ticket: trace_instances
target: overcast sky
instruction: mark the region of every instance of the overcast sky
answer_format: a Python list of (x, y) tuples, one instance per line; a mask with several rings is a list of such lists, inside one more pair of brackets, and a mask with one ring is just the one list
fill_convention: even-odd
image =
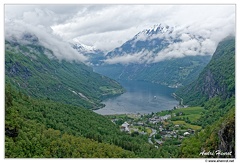
[[(235, 5), (5, 5), (5, 36), (7, 37), (11, 34), (16, 34), (22, 31), (26, 31), (35, 32), (38, 37), (43, 40), (45, 45), (49, 44), (49, 40), (45, 38), (49, 33), (52, 36), (50, 45), (52, 46), (56, 45), (62, 41), (68, 42), (77, 41), (86, 45), (93, 46), (106, 52), (112, 50), (117, 47), (122, 45), (126, 41), (131, 38), (136, 34), (144, 29), (149, 28), (157, 24), (165, 24), (173, 27), (177, 27), (179, 30), (188, 28), (191, 33), (200, 35), (204, 35), (217, 44), (220, 40), (230, 34), (235, 34)], [(80, 60), (85, 60), (84, 56), (78, 56)], [(70, 58), (74, 58), (78, 54), (73, 54)], [(61, 52), (64, 48), (57, 50)]]

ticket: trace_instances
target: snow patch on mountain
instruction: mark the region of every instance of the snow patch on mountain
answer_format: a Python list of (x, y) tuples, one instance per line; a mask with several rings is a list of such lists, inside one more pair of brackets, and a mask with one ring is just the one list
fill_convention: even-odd
[(144, 30), (135, 35), (132, 39), (125, 42), (122, 46), (115, 49), (107, 54), (107, 58), (105, 61), (106, 64), (115, 64), (119, 63), (121, 64), (140, 63), (138, 64), (145, 63), (154, 63), (173, 58), (181, 58), (186, 56), (207, 55), (212, 55), (216, 49), (217, 44), (218, 42), (211, 40), (209, 36), (202, 36), (195, 34), (190, 33), (187, 29), (182, 29), (178, 27), (172, 27), (165, 25), (158, 24), (152, 27), (152, 28)]

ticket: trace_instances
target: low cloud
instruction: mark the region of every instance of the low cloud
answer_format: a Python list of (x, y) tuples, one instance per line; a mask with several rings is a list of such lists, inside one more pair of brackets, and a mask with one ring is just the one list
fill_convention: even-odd
[[(152, 39), (158, 37), (163, 37), (170, 41), (170, 36), (174, 38), (179, 37), (182, 41), (177, 43), (173, 43), (159, 53), (153, 53), (146, 50), (132, 54), (128, 54), (124, 57), (108, 58), (105, 63), (140, 63), (145, 62), (147, 63), (156, 62), (173, 57), (182, 57), (188, 55), (201, 55), (212, 54), (215, 50), (217, 45), (221, 40), (229, 35), (235, 35), (235, 5), (14, 5), (5, 5), (5, 25), (6, 33), (30, 32), (33, 32), (38, 37), (41, 44), (53, 50), (55, 55), (61, 59), (76, 60), (85, 61), (87, 58), (71, 49), (67, 42), (77, 41), (86, 45), (92, 46), (103, 51), (108, 52), (121, 45), (128, 40), (134, 37), (138, 32), (151, 27), (155, 24), (165, 24), (174, 28), (174, 32), (170, 35), (156, 35), (149, 37), (139, 36), (139, 40)], [(191, 36), (202, 36), (197, 39)], [(8, 19), (12, 23), (8, 25)]]
[[(165, 24), (175, 28), (176, 34), (181, 33), (187, 33), (184, 31), (203, 36), (208, 35), (204, 38), (208, 38), (216, 33), (219, 29), (225, 37), (227, 32), (225, 27), (229, 26), (233, 31), (235, 26), (235, 5), (94, 5), (92, 6), (87, 6), (84, 10), (80, 11), (74, 16), (64, 23), (57, 24), (52, 27), (55, 33), (67, 39), (75, 38), (80, 42), (96, 47), (107, 52), (112, 50), (117, 47), (121, 46), (121, 44), (130, 39), (136, 34), (144, 29), (149, 28), (155, 24)], [(212, 36), (210, 39), (218, 40), (219, 39)], [(144, 36), (138, 38), (145, 39)]]
[(121, 56), (117, 56), (112, 58), (107, 58), (107, 59), (103, 61), (108, 64), (115, 64), (119, 63), (124, 64), (141, 63), (145, 63), (147, 59), (151, 56), (152, 52), (150, 52), (146, 50), (136, 53), (132, 54), (126, 54)]
[[(162, 36), (158, 37), (163, 39), (170, 44), (164, 48), (160, 52), (156, 52), (158, 45), (155, 43), (156, 48), (151, 50), (150, 51), (144, 48), (139, 52), (137, 53), (123, 53), (119, 56), (115, 55), (115, 56), (108, 57), (105, 61), (106, 64), (114, 64), (118, 63), (122, 64), (139, 63), (154, 63), (162, 61), (168, 59), (177, 58), (181, 58), (186, 56), (207, 55), (212, 55), (215, 51), (218, 44), (221, 40), (230, 35), (234, 36), (234, 32), (230, 30), (226, 30), (225, 33), (217, 31), (212, 32), (208, 35), (200, 36), (191, 34), (184, 29), (184, 31), (177, 30), (172, 32), (172, 33), (167, 35), (163, 34)], [(157, 37), (154, 35), (147, 37), (146, 35), (140, 34), (138, 38), (133, 42), (132, 46), (136, 46), (135, 45), (137, 41), (143, 41), (150, 40)], [(217, 35), (212, 33), (219, 33), (219, 37), (214, 37)], [(182, 34), (179, 32), (188, 32)], [(177, 43), (174, 39), (178, 39)]]
[[(206, 10), (204, 14), (194, 14), (188, 17), (189, 18), (196, 16), (195, 20), (190, 20), (186, 19), (186, 15), (187, 11), (177, 10), (176, 13), (179, 13), (179, 17), (184, 17), (185, 23), (183, 21), (181, 24), (180, 20), (174, 19), (173, 15), (168, 16), (170, 17), (169, 24), (179, 24), (173, 27), (169, 26), (174, 30), (170, 33), (160, 33), (149, 36), (143, 32), (137, 35), (137, 39), (133, 42), (142, 41), (147, 41), (152, 39), (159, 38), (163, 39), (169, 43), (169, 45), (159, 52), (155, 53), (150, 52), (146, 50), (142, 50), (141, 54), (146, 57), (140, 57), (146, 60), (129, 57), (132, 55), (135, 55), (135, 53), (131, 54), (132, 53), (126, 54), (129, 59), (129, 63), (140, 61), (137, 63), (154, 63), (173, 58), (179, 58), (187, 56), (206, 55), (212, 55), (215, 51), (218, 43), (226, 37), (231, 36), (235, 36), (235, 9), (230, 6), (226, 6), (225, 10), (221, 7), (219, 8), (215, 6), (216, 10), (210, 11)], [(121, 59), (117, 57), (113, 57), (107, 59), (106, 63), (111, 64), (113, 60), (115, 64), (116, 63), (127, 64), (125, 60)], [(196, 8), (196, 11), (201, 11), (200, 8)], [(178, 42), (174, 42), (174, 39), (178, 39)], [(205, 13), (211, 13), (213, 14), (208, 15)], [(131, 45), (135, 48), (135, 44)], [(206, 6), (210, 9), (212, 7)], [(167, 25), (163, 23), (165, 27)], [(175, 23), (172, 22), (176, 20)], [(188, 11), (192, 11), (192, 9)], [(123, 56), (120, 57), (123, 58)]]
[[(21, 39), (24, 33), (29, 33), (34, 35), (38, 38), (39, 44), (43, 46), (48, 49), (53, 51), (53, 55), (57, 57), (57, 59), (61, 60), (74, 61), (72, 60), (84, 62), (88, 59), (84, 56), (85, 55), (80, 54), (72, 48), (68, 42), (63, 41), (61, 37), (54, 35), (52, 30), (50, 27), (46, 26), (43, 25), (38, 22), (39, 18), (44, 25), (46, 23), (51, 20), (47, 17), (43, 22), (44, 17), (49, 14), (54, 15), (55, 14), (49, 11), (47, 13), (37, 9), (34, 13), (36, 13), (32, 15), (31, 12), (24, 12), (23, 17), (22, 17), (18, 19), (11, 19), (5, 18), (5, 38), (6, 40), (10, 40), (13, 38), (17, 39), (17, 41), (21, 41), (21, 43), (26, 43), (26, 41)], [(27, 22), (30, 20), (31, 24)]]

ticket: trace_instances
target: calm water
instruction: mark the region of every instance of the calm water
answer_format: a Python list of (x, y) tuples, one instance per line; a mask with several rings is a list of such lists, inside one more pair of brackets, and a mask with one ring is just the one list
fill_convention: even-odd
[(138, 113), (142, 114), (154, 112), (158, 112), (163, 110), (167, 110), (174, 109), (172, 108), (178, 104), (178, 102), (171, 95), (171, 93), (173, 93), (175, 89), (160, 85), (147, 82), (137, 81), (119, 81), (124, 88), (126, 89), (126, 93), (123, 94), (116, 97), (114, 97), (104, 100), (103, 102), (106, 106), (103, 108), (95, 111), (95, 112), (103, 115), (133, 113)]

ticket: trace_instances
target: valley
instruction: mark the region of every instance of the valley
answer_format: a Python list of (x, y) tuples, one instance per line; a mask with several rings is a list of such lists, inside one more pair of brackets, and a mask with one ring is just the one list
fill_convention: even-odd
[[(199, 88), (194, 83), (189, 86), (178, 89), (144, 81), (130, 80), (114, 80), (96, 73), (89, 67), (80, 63), (59, 62), (55, 60), (49, 60), (44, 53), (47, 49), (37, 45), (23, 45), (11, 42), (6, 42), (6, 57), (5, 66), (6, 70), (5, 111), (6, 115), (5, 124), (5, 147), (6, 151), (5, 156), (10, 158), (17, 157), (63, 158), (70, 157), (94, 157), (104, 158), (108, 157), (160, 158), (178, 157), (191, 158), (205, 157), (199, 155), (202, 148), (210, 150), (217, 149), (234, 153), (234, 124), (235, 98), (232, 85), (226, 88), (225, 82), (215, 86), (222, 94), (216, 94), (208, 100), (200, 93), (198, 94), (201, 104), (197, 103), (187, 107), (188, 101), (186, 97), (191, 98), (191, 91), (196, 92), (192, 88)], [(209, 65), (214, 75), (219, 65), (214, 62), (218, 58), (223, 63), (227, 61), (221, 59), (227, 56), (233, 59), (234, 49), (234, 38), (226, 38), (219, 46), (208, 64), (199, 76), (200, 80), (209, 74)], [(231, 75), (217, 74), (227, 82), (231, 82), (234, 77), (232, 71), (235, 69), (230, 66), (225, 70)], [(222, 143), (229, 144), (222, 147)], [(234, 154), (226, 157), (234, 157)], [(188, 91), (181, 92), (187, 88)], [(45, 95), (47, 89), (49, 94)], [(206, 90), (210, 89), (205, 85)]]
[[(236, 136), (235, 75), (236, 52), (235, 43), (235, 5), (167, 5), (87, 5), (5, 5), (4, 48), (5, 92), (5, 104), (3, 109), (5, 133), (5, 158), (178, 158), (194, 158), (209, 159), (236, 158)], [(212, 151), (217, 151), (223, 155), (214, 155)]]
[[(6, 114), (5, 124), (6, 146), (6, 157), (52, 157), (56, 158), (63, 157), (139, 157), (148, 158), (191, 157), (198, 158), (202, 148), (234, 152), (234, 138), (230, 138), (234, 133), (234, 122), (235, 98), (233, 88), (221, 89), (223, 96), (215, 96), (207, 101), (201, 93), (197, 94), (203, 103), (189, 106), (186, 97), (190, 98), (191, 92), (180, 92), (186, 89), (192, 89), (193, 85), (178, 89), (152, 82), (132, 80), (114, 80), (96, 73), (89, 67), (82, 64), (65, 62), (50, 61), (45, 54), (46, 49), (40, 46), (23, 45), (10, 42), (6, 42), (6, 59), (5, 63), (6, 73), (6, 88), (5, 92)], [(217, 70), (214, 60), (234, 54), (234, 39), (228, 37), (219, 47), (209, 63), (198, 78), (204, 77), (210, 64), (213, 71)], [(221, 78), (229, 82), (234, 77), (222, 74)], [(225, 68), (227, 73), (235, 69), (229, 66), (229, 71)], [(230, 144), (222, 147), (221, 143)], [(225, 49), (224, 53), (220, 52), (223, 47)], [(102, 152), (101, 148), (109, 148)], [(48, 90), (48, 96), (43, 94)], [(77, 85), (78, 81), (84, 85)], [(89, 145), (81, 143), (87, 141)], [(19, 148), (26, 152), (19, 152)], [(49, 80), (43, 81), (44, 77)], [(67, 93), (72, 93), (70, 97)], [(75, 148), (70, 149), (71, 145)], [(88, 150), (94, 148), (97, 150)], [(74, 78), (71, 74), (75, 74)]]

